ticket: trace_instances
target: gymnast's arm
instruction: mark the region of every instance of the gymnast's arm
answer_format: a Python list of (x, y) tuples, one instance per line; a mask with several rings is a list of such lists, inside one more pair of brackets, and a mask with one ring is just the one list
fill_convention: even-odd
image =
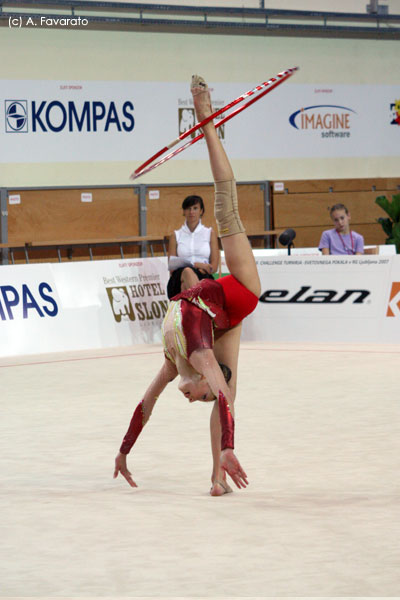
[(246, 487), (248, 483), (247, 476), (234, 453), (234, 407), (232, 394), (226, 382), (216, 359), (213, 351), (209, 349), (195, 350), (191, 355), (189, 361), (195, 369), (205, 377), (211, 390), (218, 402), (221, 428), (221, 466), (230, 476), (238, 488)]
[(127, 467), (127, 456), (146, 423), (150, 417), (154, 406), (158, 398), (169, 382), (173, 380), (177, 375), (177, 370), (174, 364), (169, 360), (166, 357), (163, 366), (144, 394), (143, 398), (136, 408), (130, 423), (128, 430), (125, 435), (119, 452), (115, 460), (114, 478), (117, 478), (119, 472), (123, 475), (131, 487), (138, 487), (133, 479)]

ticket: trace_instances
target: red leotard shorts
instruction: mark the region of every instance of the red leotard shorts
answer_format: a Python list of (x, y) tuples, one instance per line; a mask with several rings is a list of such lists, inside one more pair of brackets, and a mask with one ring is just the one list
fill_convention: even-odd
[(224, 292), (226, 303), (225, 307), (230, 323), (230, 327), (233, 327), (242, 321), (243, 319), (254, 311), (258, 302), (258, 297), (244, 286), (232, 275), (229, 275), (216, 280), (222, 287)]
[(181, 300), (182, 327), (187, 346), (187, 357), (189, 358), (192, 352), (197, 349), (213, 348), (213, 329), (228, 329), (238, 324), (257, 307), (258, 297), (241, 284), (235, 277), (229, 275), (217, 280), (202, 280), (198, 285), (175, 296), (172, 300)]

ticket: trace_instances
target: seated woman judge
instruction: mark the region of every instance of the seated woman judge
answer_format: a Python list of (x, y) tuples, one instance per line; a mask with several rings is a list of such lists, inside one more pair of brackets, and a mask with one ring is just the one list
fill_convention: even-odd
[(179, 230), (175, 230), (169, 239), (169, 249), (168, 253), (170, 276), (167, 286), (167, 294), (169, 299), (181, 292), (194, 286), (201, 280), (207, 278), (212, 278), (212, 274), (217, 270), (219, 253), (217, 237), (212, 227), (205, 227), (200, 220), (205, 211), (203, 200), (200, 196), (190, 195), (181, 203), (185, 222)]
[[(127, 456), (149, 418), (158, 398), (169, 382), (180, 376), (179, 390), (189, 402), (199, 401), (210, 402), (212, 406), (210, 428), (213, 467), (211, 477), (211, 496), (221, 496), (232, 491), (227, 481), (227, 473), (239, 489), (248, 485), (247, 476), (234, 451), (234, 428), (235, 424), (234, 401), (236, 393), (237, 371), (241, 325), (242, 320), (256, 308), (261, 288), (257, 268), (251, 248), (239, 215), (235, 181), (231, 165), (211, 120), (203, 129), (215, 185), (215, 216), (230, 275), (217, 280), (202, 280), (195, 287), (184, 291), (174, 297), (170, 304), (162, 326), (164, 353), (163, 364), (136, 408), (115, 461), (114, 478), (120, 473), (132, 487), (138, 487), (127, 466)], [(207, 85), (201, 77), (193, 76), (191, 89), (198, 122), (212, 114), (211, 102)], [(171, 419), (178, 418), (171, 410)]]

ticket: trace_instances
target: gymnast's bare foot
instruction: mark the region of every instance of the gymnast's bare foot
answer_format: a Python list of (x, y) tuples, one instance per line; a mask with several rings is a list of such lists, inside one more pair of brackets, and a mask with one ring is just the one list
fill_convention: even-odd
[(221, 496), (228, 493), (232, 493), (232, 491), (231, 487), (227, 484), (226, 479), (216, 479), (212, 482), (212, 486), (210, 490), (210, 495), (213, 496)]
[(207, 84), (203, 78), (197, 75), (193, 75), (191, 83), (191, 91), (193, 98), (194, 105), (198, 122), (200, 122), (212, 114), (213, 111), (212, 108), (210, 95)]

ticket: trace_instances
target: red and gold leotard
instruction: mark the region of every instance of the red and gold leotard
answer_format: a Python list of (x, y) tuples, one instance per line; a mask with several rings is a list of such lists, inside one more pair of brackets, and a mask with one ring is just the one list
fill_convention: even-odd
[(259, 299), (244, 286), (231, 274), (218, 280), (202, 280), (195, 286), (173, 297), (162, 325), (162, 330), (164, 349), (166, 356), (175, 363), (173, 355), (176, 351), (187, 361), (194, 350), (213, 347), (213, 335), (214, 329), (229, 329), (241, 322), (244, 318), (254, 310)]
[[(173, 297), (162, 325), (163, 344), (166, 357), (175, 363), (179, 355), (188, 360), (194, 350), (205, 348), (209, 349), (213, 348), (213, 335), (214, 329), (228, 329), (240, 323), (242, 319), (254, 310), (259, 299), (231, 275), (218, 280), (211, 280), (207, 279), (200, 281), (198, 285)], [(234, 448), (234, 420), (224, 395), (221, 390), (218, 397), (219, 411), (222, 430), (221, 449)], [(120, 449), (121, 454), (128, 454), (144, 426), (143, 400), (137, 407), (132, 418), (131, 422)]]

